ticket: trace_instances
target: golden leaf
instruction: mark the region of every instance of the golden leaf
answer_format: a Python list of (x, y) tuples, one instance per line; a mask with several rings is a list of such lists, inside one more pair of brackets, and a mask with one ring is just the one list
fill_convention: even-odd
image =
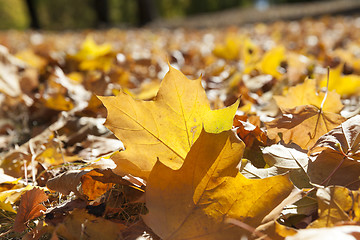
[(146, 224), (158, 235), (163, 239), (240, 239), (242, 235), (251, 235), (243, 229), (223, 222), (228, 218), (236, 219), (255, 228), (265, 222), (264, 218), (287, 197), (288, 197), (294, 188), (287, 175), (278, 176), (265, 179), (248, 179), (241, 175), (237, 167), (243, 153), (244, 145), (231, 130), (216, 134), (211, 134), (203, 131), (189, 152), (180, 170), (173, 170), (158, 160), (149, 176), (147, 188), (145, 193), (146, 203), (149, 213), (143, 217)]
[[(326, 94), (322, 92), (318, 93), (316, 89), (315, 81), (311, 79), (306, 79), (303, 84), (299, 84), (295, 86), (290, 88), (286, 96), (274, 96), (274, 99), (281, 110), (293, 108), (298, 106), (307, 105), (312, 105), (320, 109), (321, 105), (325, 95)], [(322, 109), (324, 112), (328, 112), (339, 113), (343, 107), (340, 99), (340, 95), (335, 92), (336, 91), (332, 91), (327, 93), (328, 94), (325, 102)]]
[(137, 176), (146, 178), (154, 165), (158, 157), (165, 164), (173, 169), (178, 169), (182, 164), (190, 148), (199, 136), (203, 125), (207, 132), (215, 133), (231, 129), (233, 116), (234, 116), (238, 106), (238, 101), (230, 107), (223, 109), (211, 111), (209, 104), (204, 90), (201, 85), (201, 79), (189, 80), (179, 71), (170, 66), (170, 70), (162, 81), (160, 88), (154, 101), (143, 101), (135, 100), (131, 97), (121, 92), (115, 97), (99, 97), (107, 109), (108, 113), (107, 119), (105, 124), (124, 144), (126, 150), (115, 154), (112, 157), (118, 167), (113, 171), (119, 174), (131, 174)]

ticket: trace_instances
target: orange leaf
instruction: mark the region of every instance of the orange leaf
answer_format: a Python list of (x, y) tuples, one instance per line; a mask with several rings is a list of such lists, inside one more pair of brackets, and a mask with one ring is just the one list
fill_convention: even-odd
[(45, 211), (46, 207), (41, 204), (43, 202), (47, 200), (48, 198), (44, 191), (38, 188), (32, 188), (34, 189), (28, 191), (21, 197), (19, 210), (16, 216), (13, 228), (15, 232), (22, 232), (25, 228), (25, 223), (29, 221), (42, 215), (43, 213), (40, 211)]
[[(247, 147), (251, 147), (253, 144), (255, 140), (262, 144), (266, 145), (267, 138), (266, 134), (260, 129), (258, 125), (253, 125), (250, 121), (251, 119), (245, 116), (243, 116), (235, 115), (234, 121), (233, 125), (238, 129), (236, 131), (241, 140), (243, 140), (246, 146)], [(255, 119), (259, 122), (260, 122), (259, 117)]]

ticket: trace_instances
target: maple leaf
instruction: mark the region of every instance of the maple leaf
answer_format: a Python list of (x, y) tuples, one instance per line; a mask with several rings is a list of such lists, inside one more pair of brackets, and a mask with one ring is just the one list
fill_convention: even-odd
[(325, 188), (319, 188), (316, 193), (318, 202), (318, 210), (319, 218), (315, 221), (309, 226), (310, 228), (331, 227), (341, 222), (359, 221), (360, 217), (360, 191), (351, 191), (345, 187), (337, 186), (332, 186)]
[[(303, 105), (305, 106), (300, 106), (290, 109), (283, 110), (283, 115), (279, 118), (265, 124), (267, 128), (268, 137), (277, 141), (283, 140), (286, 144), (292, 142), (297, 143), (302, 149), (307, 149), (313, 146), (319, 137), (328, 132), (340, 124), (345, 120), (341, 115), (334, 113), (320, 111), (317, 107), (309, 105)], [(278, 135), (281, 134), (281, 137)]]
[(324, 185), (332, 185), (334, 184), (344, 186), (353, 189), (358, 189), (360, 186), (359, 176), (360, 166), (360, 116), (358, 115), (351, 118), (329, 132), (320, 137), (314, 146), (310, 149), (309, 153), (311, 161), (308, 168), (308, 175), (313, 183)]
[(244, 234), (250, 234), (237, 227), (224, 223), (225, 218), (233, 218), (255, 227), (261, 224), (265, 217), (287, 197), (288, 197), (294, 187), (286, 175), (256, 180), (248, 179), (241, 175), (236, 167), (240, 161), (245, 145), (230, 130), (217, 134), (203, 132), (192, 147), (182, 166), (179, 170), (173, 170), (158, 160), (149, 176), (147, 188), (145, 193), (146, 203), (149, 213), (143, 217), (146, 224), (158, 235), (163, 239), (238, 239)]
[[(326, 93), (322, 92), (318, 93), (316, 90), (315, 80), (310, 79), (306, 79), (303, 84), (299, 84), (295, 86), (290, 88), (286, 96), (273, 96), (276, 102), (280, 109), (284, 110), (293, 108), (298, 106), (307, 105), (312, 105), (320, 109), (323, 100)], [(328, 93), (325, 103), (323, 104), (322, 111), (327, 112), (339, 113), (343, 107), (340, 99), (340, 95), (335, 92), (336, 91), (332, 91)]]
[(22, 195), (20, 202), (19, 210), (18, 210), (13, 227), (14, 231), (20, 232), (24, 230), (25, 228), (25, 223), (29, 221), (42, 215), (42, 211), (46, 211), (46, 207), (41, 204), (43, 202), (47, 200), (48, 198), (44, 191), (38, 188), (32, 188), (34, 189), (28, 191)]
[(115, 154), (111, 158), (116, 162), (117, 168), (113, 171), (121, 175), (129, 173), (133, 175), (146, 178), (158, 158), (165, 164), (174, 169), (179, 168), (182, 164), (193, 143), (194, 143), (199, 136), (203, 125), (207, 132), (215, 133), (231, 129), (233, 116), (234, 116), (238, 106), (238, 101), (230, 107), (218, 110), (211, 110), (204, 90), (201, 85), (201, 79), (189, 80), (179, 71), (169, 66), (170, 70), (166, 75), (161, 84), (157, 95), (154, 101), (143, 101), (135, 100), (121, 91), (116, 97), (99, 97), (107, 109), (108, 114), (105, 126), (111, 130), (119, 140), (120, 139), (124, 144), (126, 150)]

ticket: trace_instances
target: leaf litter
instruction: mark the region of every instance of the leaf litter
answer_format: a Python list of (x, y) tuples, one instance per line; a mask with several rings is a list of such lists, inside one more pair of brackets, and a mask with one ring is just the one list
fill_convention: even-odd
[[(360, 66), (355, 54), (359, 37), (357, 18), (329, 17), (316, 20), (309, 19), (287, 23), (255, 24), (250, 27), (200, 30), (117, 30), (63, 33), (0, 32), (0, 233), (3, 238), (46, 239), (191, 239), (238, 239), (242, 237), (276, 239), (325, 238), (330, 231), (335, 236), (357, 235), (359, 220), (359, 104), (360, 100), (359, 83)], [(334, 31), (342, 25), (342, 32)], [(326, 66), (331, 68), (328, 76)]]

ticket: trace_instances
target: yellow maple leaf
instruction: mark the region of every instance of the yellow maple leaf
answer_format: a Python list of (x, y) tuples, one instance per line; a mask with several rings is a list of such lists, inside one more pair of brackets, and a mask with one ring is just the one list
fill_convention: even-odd
[[(290, 88), (285, 96), (273, 96), (276, 102), (280, 109), (288, 109), (304, 105), (312, 105), (320, 109), (323, 100), (326, 93), (322, 92), (318, 93), (316, 90), (315, 80), (310, 79), (306, 79), (303, 84), (299, 84), (295, 86)], [(336, 91), (332, 91), (327, 93), (328, 94), (325, 102), (322, 109), (323, 111), (328, 112), (339, 113), (343, 107), (340, 99), (340, 95), (335, 92)]]
[(244, 235), (252, 235), (245, 230), (236, 226), (225, 223), (226, 218), (236, 219), (255, 228), (266, 222), (265, 217), (286, 198), (290, 195), (293, 189), (293, 185), (286, 174), (264, 179), (248, 179), (241, 175), (237, 167), (244, 150), (244, 143), (235, 136), (234, 132), (230, 130), (216, 134), (211, 134), (204, 131), (192, 147), (180, 169), (175, 171), (158, 161), (150, 174), (145, 195), (146, 203), (149, 213), (143, 216), (145, 222), (161, 239), (239, 239)]
[(112, 52), (112, 48), (111, 44), (105, 43), (101, 45), (97, 45), (91, 36), (88, 36), (83, 43), (80, 50), (76, 54), (71, 56), (71, 57), (79, 62), (79, 70), (91, 70), (100, 69), (106, 72), (110, 69), (113, 59)]
[(234, 116), (238, 106), (238, 101), (230, 107), (218, 110), (211, 110), (204, 90), (201, 85), (201, 79), (189, 80), (179, 71), (171, 67), (161, 84), (160, 88), (154, 101), (144, 101), (136, 100), (121, 91), (116, 97), (99, 97), (107, 109), (108, 114), (105, 126), (109, 128), (125, 145), (125, 151), (114, 154), (112, 158), (118, 166), (114, 171), (119, 174), (131, 174), (146, 178), (154, 165), (158, 158), (169, 167), (176, 169), (181, 166), (190, 148), (200, 134), (203, 125), (205, 130), (213, 133), (231, 129), (233, 116)]
[[(342, 72), (343, 66), (341, 63), (339, 66), (334, 69), (330, 72), (329, 81), (329, 87), (328, 85), (329, 90), (335, 90), (338, 94), (343, 95), (360, 95), (360, 76), (358, 75), (353, 74), (347, 75), (342, 75)], [(322, 80), (320, 84), (321, 87), (325, 87), (326, 85), (327, 80), (327, 76), (325, 76)]]

